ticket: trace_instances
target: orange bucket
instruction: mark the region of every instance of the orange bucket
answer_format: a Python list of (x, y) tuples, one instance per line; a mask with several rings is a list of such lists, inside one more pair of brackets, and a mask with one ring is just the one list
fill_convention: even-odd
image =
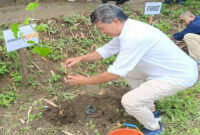
[(126, 128), (120, 128), (122, 129), (117, 129), (109, 133), (108, 135), (141, 135), (143, 134), (138, 131), (134, 129)]

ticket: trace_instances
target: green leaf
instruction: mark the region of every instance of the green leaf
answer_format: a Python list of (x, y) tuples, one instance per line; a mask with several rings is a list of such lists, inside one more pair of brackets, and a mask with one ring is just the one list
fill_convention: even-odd
[(45, 30), (49, 27), (45, 24), (41, 23), (41, 24), (35, 27), (35, 29), (38, 33), (38, 31), (42, 31), (46, 32), (48, 30)]
[(29, 19), (30, 21), (31, 17), (27, 17), (24, 22), (23, 24), (25, 25), (29, 24)]
[(26, 8), (26, 10), (28, 10), (32, 11), (37, 7), (40, 5), (37, 3), (32, 3), (32, 2), (28, 4)]
[(4, 38), (2, 30), (0, 30), (0, 40), (3, 40)]
[(14, 23), (16, 24), (12, 24), (12, 31), (14, 35), (14, 36), (17, 40), (18, 37), (18, 34), (17, 34), (19, 30), (18, 25), (18, 23)]
[(50, 48), (44, 48), (34, 47), (33, 51), (36, 53), (37, 53), (42, 56), (45, 57), (50, 53), (52, 52)]
[(35, 42), (31, 40), (28, 40), (27, 43), (30, 44), (35, 44)]

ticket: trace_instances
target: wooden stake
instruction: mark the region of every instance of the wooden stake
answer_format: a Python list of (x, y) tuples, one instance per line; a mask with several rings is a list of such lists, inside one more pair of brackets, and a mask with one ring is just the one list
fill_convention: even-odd
[(149, 17), (148, 24), (152, 25), (152, 23), (154, 15), (152, 15)]
[(26, 64), (26, 60), (25, 55), (23, 47), (22, 49), (19, 49), (19, 54), (22, 68), (23, 78), (24, 76), (24, 81), (27, 86), (28, 82), (28, 74)]

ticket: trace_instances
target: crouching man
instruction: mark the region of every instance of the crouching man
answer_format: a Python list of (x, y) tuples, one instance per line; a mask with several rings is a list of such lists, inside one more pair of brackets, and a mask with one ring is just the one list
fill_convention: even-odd
[(71, 85), (79, 85), (96, 84), (106, 82), (123, 77), (127, 80), (132, 89), (122, 97), (121, 102), (127, 112), (137, 119), (137, 120), (145, 126), (141, 131), (146, 135), (156, 135), (162, 132), (164, 128), (162, 123), (157, 121), (154, 114), (155, 110), (154, 101), (172, 95), (193, 85), (197, 81), (198, 75), (197, 63), (175, 45), (165, 34), (158, 29), (150, 25), (128, 18), (119, 7), (111, 4), (101, 4), (91, 15), (91, 22), (99, 29), (101, 33), (107, 34), (108, 36), (113, 38), (112, 40), (92, 53), (73, 58), (66, 59), (66, 68), (70, 68), (74, 65), (80, 62), (100, 60), (101, 59), (105, 59), (115, 54), (118, 54), (114, 63), (110, 65), (106, 72), (93, 76), (87, 77), (80, 75), (68, 75), (68, 80)]
[(199, 66), (200, 64), (200, 16), (195, 16), (192, 12), (188, 11), (184, 11), (186, 12), (181, 13), (179, 19), (180, 17), (180, 21), (186, 25), (187, 27), (183, 30), (180, 32), (176, 33), (173, 35), (174, 39), (179, 40), (184, 40), (187, 46), (189, 53), (190, 56), (196, 61)]

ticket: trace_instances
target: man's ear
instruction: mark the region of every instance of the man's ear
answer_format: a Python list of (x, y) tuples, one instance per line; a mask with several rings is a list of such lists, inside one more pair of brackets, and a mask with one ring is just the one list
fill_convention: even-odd
[(113, 18), (113, 23), (121, 23), (121, 21), (119, 21), (116, 17), (114, 20)]
[(193, 21), (195, 18), (195, 16), (194, 15), (190, 15), (191, 20)]

